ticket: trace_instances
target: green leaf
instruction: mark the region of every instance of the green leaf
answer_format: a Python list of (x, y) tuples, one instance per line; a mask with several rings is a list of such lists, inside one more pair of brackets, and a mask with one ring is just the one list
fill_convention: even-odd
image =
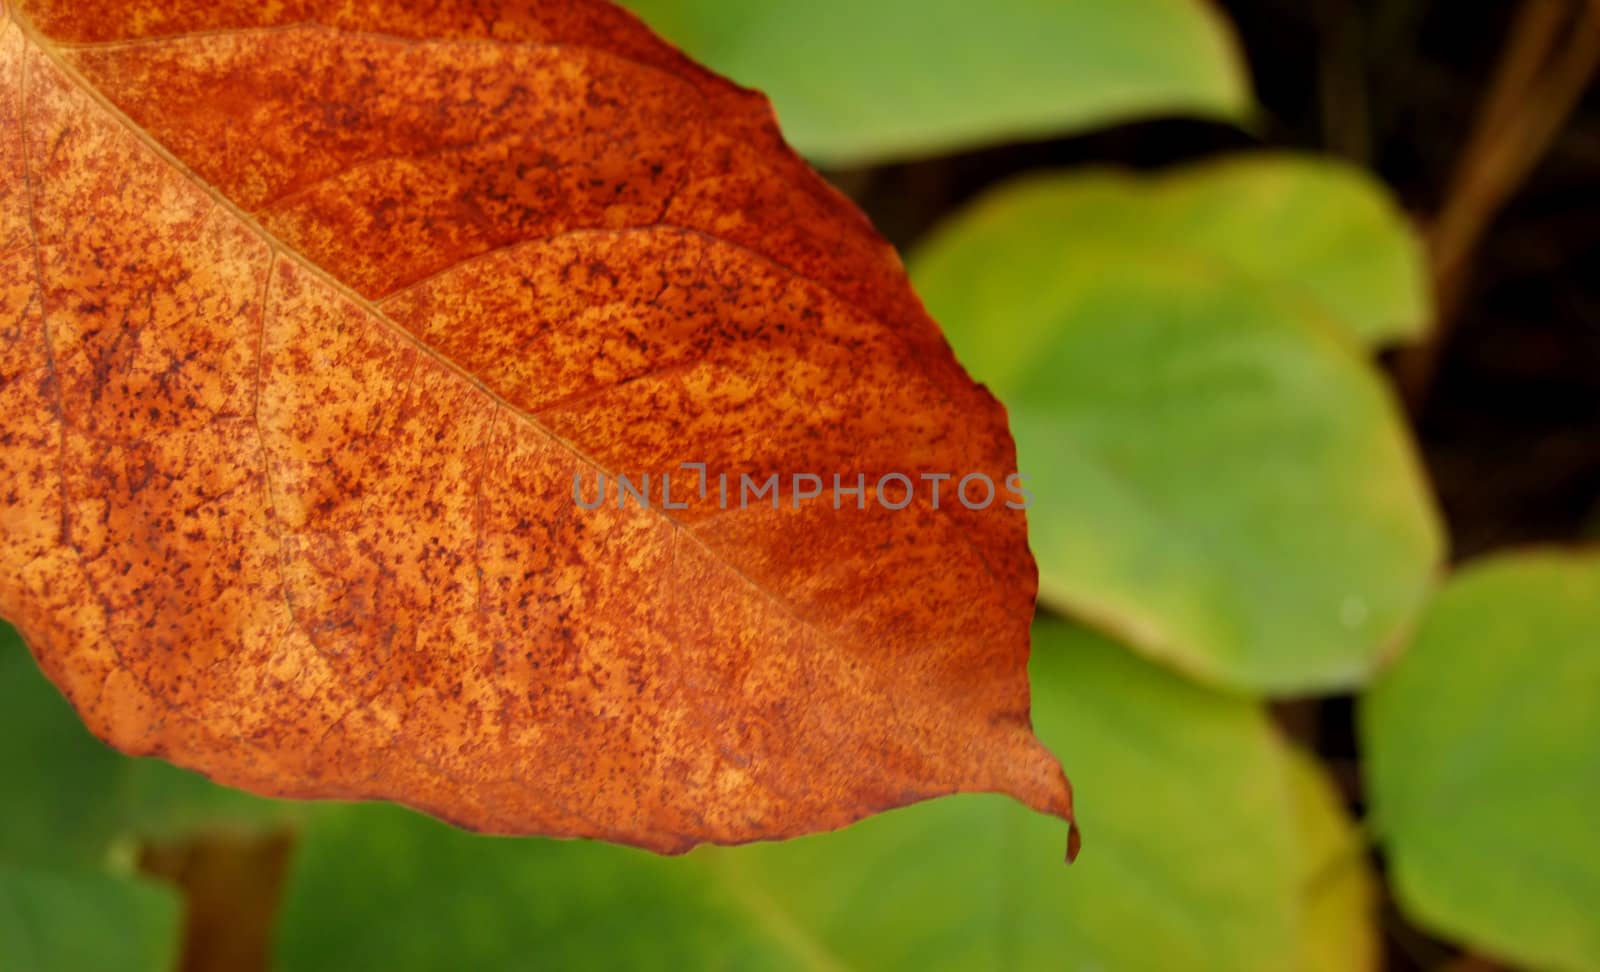
[(93, 873), (58, 874), (26, 870), (0, 865), (0, 967), (10, 972), (84, 972), (88, 970), (116, 970), (120, 972), (167, 972), (176, 967), (180, 909), (176, 895), (166, 888), (149, 882)]
[(1301, 750), (1292, 751), (1290, 784), (1296, 806), (1301, 842), (1303, 920), (1301, 967), (1308, 972), (1365, 972), (1379, 968), (1381, 949), (1377, 925), (1378, 881), (1371, 868), (1363, 838), (1344, 808), (1337, 792), (1315, 759)]
[(1299, 879), (1296, 823), (1289, 798), (1286, 753), (1259, 706), (1192, 685), (1081, 629), (1049, 622), (1036, 626), (1032, 674), (1034, 722), (1039, 735), (1059, 756), (1074, 782), (1085, 845), (1071, 869), (1060, 865), (1061, 827), (996, 799), (949, 800), (867, 822), (837, 834), (781, 845), (715, 852), (732, 858), (804, 927), (814, 928), (852, 968), (1278, 970), (1293, 967)]
[(625, 5), (698, 60), (743, 84), (761, 89), (771, 97), (787, 137), (800, 151), (828, 165), (856, 164), (940, 153), (996, 142), (1053, 136), (1158, 115), (1185, 115), (1239, 121), (1250, 109), (1248, 78), (1230, 30), (1211, 5), (1188, 0), (993, 0), (980, 4), (956, 0), (762, 0), (626, 0)]
[(1237, 271), (1258, 286), (1272, 289), (1343, 327), (1368, 346), (1421, 336), (1432, 314), (1428, 275), (1420, 240), (1384, 188), (1359, 169), (1311, 156), (1264, 152), (1234, 156), (1149, 176), (1114, 170), (1094, 170), (1016, 180), (939, 238), (923, 257), (945, 267), (985, 253), (993, 246), (1016, 248), (1019, 233), (1046, 258), (1077, 254), (1082, 248), (1117, 249), (1133, 259), (1217, 266), (1219, 272)]
[(1058, 750), (1077, 784), (1086, 843), (1076, 866), (1062, 866), (1065, 829), (998, 796), (953, 797), (878, 816), (836, 833), (775, 844), (700, 849), (681, 859), (664, 859), (605, 845), (474, 837), (390, 808), (348, 807), (313, 819), (291, 874), (277, 953), (287, 972), (360, 968), (565, 968), (954, 969), (1096, 968), (1283, 972), (1297, 965), (1307, 858), (1289, 785), (1287, 753), (1258, 705), (1192, 685), (1085, 631), (1045, 624), (1036, 630), (1034, 719), (1042, 736)]
[(297, 850), (275, 949), (279, 969), (292, 970), (386, 969), (395, 972), (457, 968), (491, 972), (495, 970), (613, 968), (630, 970), (753, 967), (737, 959), (752, 952), (748, 917), (705, 881), (697, 866), (609, 844), (479, 837), (392, 806), (368, 804), (332, 808), (311, 818)]
[(14, 629), (0, 621), (0, 775), (6, 782), (4, 826), (0, 828), (0, 862), (23, 862), (51, 866), (63, 864), (94, 865), (102, 862), (111, 843), (120, 836), (176, 837), (198, 828), (255, 828), (294, 812), (295, 804), (263, 800), (209, 782), (199, 776), (155, 759), (133, 759), (120, 755), (92, 737), (64, 699), (42, 675)]
[(1202, 256), (1175, 245), (1147, 244), (1144, 231), (1120, 223), (1148, 221), (1144, 206), (1054, 206), (1057, 197), (1077, 203), (1107, 183), (1091, 175), (1088, 190), (1075, 176), (1031, 181), (1002, 188), (954, 219), (912, 260), (912, 275), (965, 365), (1006, 403), (1032, 497), (1029, 535), (1040, 567), (1042, 603), (1089, 621), (1202, 680), (1251, 691), (1302, 692), (1360, 685), (1421, 607), (1442, 556), (1442, 532), (1400, 414), (1383, 380), (1346, 332), (1331, 323), (1303, 293), (1265, 283), (1230, 256)]
[(1449, 584), (1426, 615), (1412, 648), (1374, 685), (1359, 714), (1374, 814), (1390, 860), (1399, 903), (1418, 923), (1483, 952), (1531, 967), (1576, 972), (1600, 970), (1600, 700), (1600, 554), (1550, 553), (1507, 556), (1469, 568)]

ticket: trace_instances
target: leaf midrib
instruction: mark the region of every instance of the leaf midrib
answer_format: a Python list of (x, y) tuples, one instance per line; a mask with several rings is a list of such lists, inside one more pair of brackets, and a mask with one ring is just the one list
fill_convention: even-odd
[[(169, 164), (266, 244), (271, 258), (289, 260), (365, 312), (418, 351), (451, 371), (500, 408), (510, 413), (563, 448), (596, 471), (607, 474), (612, 472), (568, 439), (559, 435), (530, 413), (501, 396), (477, 376), (392, 319), (380, 306), (280, 239), (190, 167), (134, 121), (59, 54), (59, 48), (41, 34), (19, 9), (10, 12), (25, 37), (120, 125)], [(685, 530), (718, 561), (739, 576), (744, 582), (786, 612), (791, 619), (826, 637), (827, 633), (800, 618), (788, 604), (748, 576), (741, 568), (721, 556), (691, 529)], [(651, 511), (681, 530), (687, 524), (652, 506)], [(226, 36), (230, 31), (216, 31), (215, 35)]]
[[(381, 324), (413, 348), (460, 378), (490, 401), (600, 473), (611, 471), (574, 443), (540, 422), (537, 416), (505, 399), (477, 376), (392, 319), (376, 302), (364, 296), (295, 248), (288, 245), (131, 118), (60, 53), (73, 47), (57, 44), (40, 32), (25, 13), (8, 2), (4, 10), (20, 31), (25, 42), (36, 48), (82, 93), (116, 123), (229, 214), (268, 248), (270, 258), (289, 261)], [(764, 586), (695, 532), (692, 526), (653, 506), (649, 510), (674, 528), (674, 534), (688, 534), (714, 562), (720, 565), (793, 622), (845, 657), (862, 657), (862, 652), (852, 651), (835, 633), (804, 617), (785, 599)], [(908, 346), (908, 357), (923, 374), (932, 389), (941, 389), (919, 354), (910, 348), (909, 338), (876, 314), (856, 306), (823, 282), (811, 278), (773, 258), (738, 243), (698, 229), (678, 227), (772, 264), (792, 277), (818, 287), (842, 305), (868, 315), (888, 335)], [(958, 522), (955, 533), (970, 547), (989, 577), (998, 587), (1000, 582), (987, 558)], [(955, 696), (938, 702), (949, 708), (959, 708), (960, 698)], [(431, 43), (422, 39), (396, 38), (411, 44)], [(940, 791), (955, 792), (951, 784), (945, 784)], [(602, 52), (638, 64), (614, 52)], [(476, 254), (467, 260), (482, 258), (488, 254)], [(273, 271), (270, 262), (267, 271), (268, 281)], [(1004, 598), (996, 602), (1004, 610)]]

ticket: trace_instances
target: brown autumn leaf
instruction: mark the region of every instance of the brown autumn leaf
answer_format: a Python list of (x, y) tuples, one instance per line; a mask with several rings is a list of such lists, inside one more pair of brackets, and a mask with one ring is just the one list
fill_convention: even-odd
[[(781, 142), (766, 101), (695, 66), (618, 9), (594, 0), (279, 0), (0, 0), (0, 525), (0, 607), (95, 733), (127, 753), (155, 754), (264, 795), (394, 799), (476, 830), (598, 837), (668, 851), (835, 828), (874, 811), (957, 791), (999, 791), (1070, 820), (1067, 780), (1030, 731), (1025, 663), (1036, 578), (1021, 511), (931, 500), (922, 473), (1007, 477), (1015, 459), (1002, 408), (964, 373), (912, 292), (891, 248)], [(676, 509), (579, 505), (573, 478), (677, 471)], [(721, 503), (715, 477), (781, 475), (782, 505)], [(792, 502), (794, 474), (866, 476), (866, 496)], [(891, 472), (922, 486), (904, 510), (893, 479), (880, 500), (872, 485)], [(709, 489), (699, 496), (682, 462), (706, 462)]]

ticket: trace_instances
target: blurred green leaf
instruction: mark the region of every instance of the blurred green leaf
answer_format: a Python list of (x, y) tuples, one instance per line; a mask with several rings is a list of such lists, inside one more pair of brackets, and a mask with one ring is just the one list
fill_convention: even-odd
[(1468, 569), (1446, 587), (1426, 616), (1413, 646), (1372, 689), (1359, 713), (1374, 813), (1402, 907), (1419, 923), (1483, 952), (1540, 969), (1600, 971), (1600, 623), (1600, 555), (1539, 553), (1503, 557)]
[(1384, 188), (1358, 169), (1328, 160), (1282, 153), (1250, 153), (1148, 176), (1109, 169), (1016, 180), (938, 238), (922, 257), (945, 270), (998, 248), (1010, 252), (1022, 245), (1037, 249), (1043, 266), (1055, 266), (1085, 248), (1128, 250), (1130, 258), (1216, 265), (1219, 272), (1237, 271), (1257, 286), (1271, 288), (1340, 325), (1369, 346), (1421, 336), (1431, 316), (1430, 286), (1420, 240)]
[(1348, 815), (1335, 788), (1313, 756), (1295, 749), (1291, 758), (1291, 787), (1297, 807), (1301, 841), (1301, 878), (1303, 894), (1302, 968), (1307, 972), (1366, 972), (1379, 968), (1381, 954), (1377, 923), (1378, 879), (1373, 872), (1361, 834)]
[(154, 883), (93, 873), (43, 873), (0, 865), (0, 967), (9, 972), (90, 972), (104, 969), (119, 972), (169, 972), (176, 967), (180, 912), (179, 900), (170, 890)]
[(1228, 26), (1210, 5), (1188, 0), (996, 0), (980, 4), (954, 0), (883, 0), (871, 3), (840, 0), (624, 0), (626, 5), (692, 56), (740, 83), (761, 89), (772, 98), (787, 138), (802, 152), (825, 164), (843, 165), (935, 154), (988, 143), (1051, 136), (1152, 116), (1181, 114), (1237, 121), (1251, 109), (1247, 73)]
[(118, 836), (176, 837), (196, 828), (255, 827), (294, 811), (295, 804), (263, 800), (209, 782), (199, 776), (155, 759), (133, 759), (120, 755), (93, 738), (64, 699), (43, 676), (13, 628), (0, 621), (0, 778), (7, 780), (7, 796), (0, 819), (0, 862), (94, 865), (103, 861), (109, 844)]
[(60, 694), (43, 677), (13, 628), (0, 621), (0, 774), (7, 782), (7, 795), (0, 827), (0, 862), (99, 864), (116, 829), (112, 805), (123, 758), (90, 736)]
[(1360, 685), (1420, 608), (1442, 556), (1441, 530), (1401, 417), (1382, 379), (1349, 337), (1297, 291), (1267, 284), (1233, 260), (1147, 240), (1143, 230), (1118, 225), (1150, 220), (1142, 207), (1100, 206), (1065, 217), (1051, 200), (1092, 195), (1075, 176), (1005, 186), (960, 215), (913, 258), (912, 275), (967, 368), (1005, 401), (1031, 491), (1030, 537), (1041, 572), (1041, 600), (1113, 632), (1140, 649), (1204, 680), (1255, 691), (1300, 692)]
[(277, 967), (286, 970), (386, 969), (395, 972), (456, 968), (487, 972), (497, 970), (610, 968), (635, 970), (752, 967), (742, 957), (767, 954), (768, 945), (743, 912), (690, 863), (605, 844), (479, 837), (395, 807), (369, 804), (329, 808), (313, 817), (297, 851), (278, 928)]
[(741, 848), (705, 848), (676, 860), (603, 845), (475, 837), (391, 808), (346, 807), (313, 819), (292, 871), (278, 948), (281, 969), (298, 972), (327, 969), (548, 968), (954, 969), (1093, 968), (1283, 972), (1296, 966), (1308, 856), (1291, 791), (1287, 753), (1258, 705), (1196, 687), (1085, 631), (1051, 624), (1036, 629), (1035, 725), (1061, 756), (1077, 785), (1086, 844), (1076, 866), (1064, 867), (1065, 828), (997, 796), (969, 796), (936, 801), (873, 818), (833, 834)]

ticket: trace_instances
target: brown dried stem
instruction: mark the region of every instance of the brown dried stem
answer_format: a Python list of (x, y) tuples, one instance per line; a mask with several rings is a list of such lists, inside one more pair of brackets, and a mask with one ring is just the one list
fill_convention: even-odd
[(1492, 222), (1551, 145), (1600, 63), (1600, 1), (1527, 0), (1519, 11), (1470, 138), (1464, 148), (1443, 207), (1429, 235), (1430, 260), (1437, 307), (1437, 324), (1428, 339), (1402, 353), (1396, 363), (1397, 380), (1414, 415), (1425, 405), (1441, 355), (1450, 338), (1470, 259)]

